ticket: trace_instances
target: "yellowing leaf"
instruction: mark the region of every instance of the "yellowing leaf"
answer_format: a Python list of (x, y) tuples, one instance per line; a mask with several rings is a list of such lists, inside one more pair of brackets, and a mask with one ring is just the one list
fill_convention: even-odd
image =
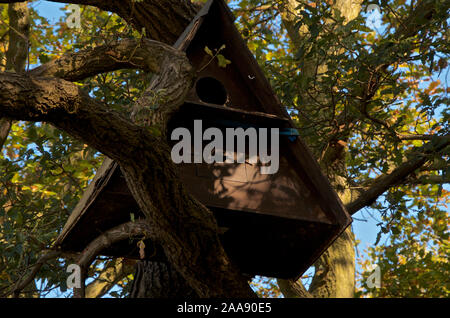
[(205, 51), (208, 55), (213, 56), (213, 53), (206, 45), (204, 49)]
[(231, 64), (231, 61), (225, 58), (223, 55), (219, 54), (217, 55), (218, 63), (219, 67), (225, 68), (228, 64)]

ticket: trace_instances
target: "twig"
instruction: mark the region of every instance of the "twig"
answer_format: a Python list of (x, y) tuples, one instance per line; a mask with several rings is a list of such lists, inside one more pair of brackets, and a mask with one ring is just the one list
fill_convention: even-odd
[(20, 294), (20, 292), (32, 282), (41, 268), (46, 262), (50, 260), (58, 257), (62, 253), (59, 251), (51, 251), (41, 256), (33, 266), (31, 271), (29, 275), (24, 279), (18, 281), (15, 286), (12, 292), (14, 298), (18, 298)]

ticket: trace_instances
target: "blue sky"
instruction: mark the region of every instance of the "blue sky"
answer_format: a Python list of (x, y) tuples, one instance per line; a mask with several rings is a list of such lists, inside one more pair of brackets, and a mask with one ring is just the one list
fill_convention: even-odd
[(67, 4), (61, 3), (57, 3), (48, 1), (44, 1), (40, 0), (41, 1), (36, 1), (31, 3), (31, 6), (39, 12), (39, 14), (43, 16), (49, 20), (49, 22), (54, 22), (58, 21), (63, 12), (61, 9)]

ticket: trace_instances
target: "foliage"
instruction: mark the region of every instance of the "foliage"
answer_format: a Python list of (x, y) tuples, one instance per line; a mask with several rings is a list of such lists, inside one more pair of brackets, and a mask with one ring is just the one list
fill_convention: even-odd
[[(416, 149), (429, 141), (429, 137), (415, 138), (410, 136), (444, 136), (450, 134), (449, 88), (446, 82), (449, 71), (448, 6), (444, 0), (426, 0), (435, 7), (435, 15), (430, 22), (420, 15), (410, 21), (405, 19), (416, 1), (395, 0), (379, 1), (383, 23), (377, 32), (368, 28), (364, 12), (351, 21), (345, 21), (328, 1), (300, 1), (293, 29), (305, 35), (298, 41), (292, 41), (280, 14), (281, 1), (237, 0), (230, 3), (237, 18), (237, 25), (280, 98), (299, 128), (300, 133), (320, 161), (325, 162), (329, 146), (341, 141), (345, 146), (345, 169), (332, 170), (356, 189), (369, 187), (375, 177), (388, 173), (404, 162), (417, 156)], [(1, 154), (0, 163), (0, 295), (7, 295), (17, 282), (38, 259), (42, 251), (50, 247), (103, 159), (101, 154), (49, 125), (15, 122)], [(448, 147), (438, 153), (429, 153), (429, 163), (383, 195), (370, 208), (381, 217), (378, 245), (369, 249), (361, 264), (360, 287), (356, 296), (395, 297), (403, 296), (414, 297), (432, 296), (443, 297), (449, 296), (448, 187), (450, 171)], [(68, 29), (63, 16), (54, 26), (32, 9), (32, 20), (29, 59), (30, 68), (61, 56), (65, 51), (93, 47), (122, 38), (143, 36), (117, 16), (89, 6), (82, 6), (81, 29)], [(83, 82), (93, 97), (125, 113), (131, 111), (128, 107), (149, 82), (151, 75), (138, 71), (124, 70), (98, 75)], [(43, 297), (56, 288), (65, 293), (65, 262), (59, 259), (47, 262), (40, 271), (34, 285), (23, 291), (26, 296)], [(260, 277), (252, 284), (261, 297), (279, 297), (280, 293), (273, 279)], [(1, 65), (4, 69), (8, 24), (7, 5), (1, 5), (0, 44)], [(368, 264), (379, 263), (382, 275), (382, 289), (370, 289), (364, 283), (369, 275)], [(114, 297), (126, 297), (131, 276), (124, 278), (110, 295)], [(92, 268), (92, 276), (98, 275), (106, 264), (107, 259), (99, 259)], [(218, 52), (211, 52), (224, 67), (228, 61)], [(415, 24), (422, 26), (411, 35), (406, 31)], [(372, 83), (375, 87), (368, 90), (367, 83)]]
[[(7, 295), (17, 282), (38, 259), (42, 251), (50, 248), (67, 220), (72, 210), (103, 160), (103, 156), (89, 147), (47, 124), (15, 122), (3, 149), (0, 165), (0, 188), (2, 193), (0, 200), (0, 294)], [(118, 17), (87, 6), (82, 11), (82, 31), (73, 33), (66, 25), (63, 18), (55, 25), (51, 25), (35, 11), (31, 11), (33, 19), (29, 60), (31, 67), (58, 57), (67, 51), (104, 44), (107, 38), (111, 41), (111, 34), (116, 39), (123, 37), (139, 36)], [(141, 72), (129, 71), (119, 71), (99, 75), (87, 80), (83, 84), (90, 89), (91, 96), (109, 104), (117, 110), (129, 112), (127, 108), (141, 90), (149, 75)], [(66, 265), (63, 259), (46, 262), (37, 277), (39, 286), (33, 286), (27, 290), (26, 296), (43, 297), (56, 288), (60, 288), (63, 293), (66, 289)], [(3, 25), (3, 34), (7, 29), (7, 6), (2, 4)], [(105, 264), (105, 260), (96, 263), (91, 274), (94, 278)], [(114, 291), (114, 295), (122, 296), (121, 292)], [(120, 283), (125, 287), (128, 279)]]
[[(412, 22), (423, 25), (417, 32), (402, 37), (398, 36), (409, 27), (404, 24), (412, 3), (399, 0), (378, 2), (382, 13), (381, 28), (377, 31), (368, 28), (365, 12), (349, 22), (340, 16), (327, 1), (299, 1), (299, 13), (294, 26), (296, 32), (304, 33), (300, 42), (288, 41), (286, 32), (282, 26), (276, 2), (266, 4), (249, 0), (236, 3), (241, 30), (282, 101), (298, 124), (301, 134), (320, 161), (326, 162), (326, 153), (330, 144), (342, 140), (346, 146), (345, 169), (333, 169), (333, 173), (341, 174), (354, 189), (367, 187), (375, 177), (391, 172), (394, 168), (417, 155), (414, 150), (428, 141), (413, 136), (448, 136), (449, 126), (448, 106), (450, 90), (445, 78), (449, 73), (448, 8), (442, 1), (430, 1), (429, 5), (435, 5), (437, 13), (434, 20), (425, 22), (423, 16), (417, 16)], [(382, 289), (376, 291), (364, 289), (357, 294), (383, 297), (404, 296), (448, 296), (448, 206), (448, 192), (443, 184), (448, 183), (449, 151), (448, 147), (441, 152), (428, 155), (432, 163), (415, 172), (400, 186), (392, 188), (371, 207), (372, 213), (381, 215), (380, 234), (391, 233), (391, 237), (385, 244), (374, 247), (362, 262), (365, 267), (378, 261), (384, 273)], [(374, 95), (367, 99), (365, 87), (371, 76), (378, 76)], [(406, 265), (400, 268), (395, 267), (394, 257), (402, 257)], [(412, 273), (424, 273), (411, 284)], [(366, 272), (359, 279), (363, 282), (371, 272)], [(379, 75), (374, 70), (386, 66)]]
[[(448, 297), (450, 293), (449, 239), (448, 224), (448, 208), (444, 202), (448, 202), (448, 191), (443, 190), (443, 199), (427, 200), (422, 196), (416, 196), (395, 210), (397, 217), (384, 215), (382, 231), (389, 234), (385, 244), (368, 248), (369, 258), (359, 260), (364, 270), (360, 276), (361, 286), (357, 294), (362, 296), (383, 297)], [(381, 288), (369, 288), (366, 283), (369, 276), (372, 272), (369, 267), (370, 263), (379, 265), (381, 273)]]
[(258, 297), (265, 298), (279, 298), (282, 296), (281, 292), (278, 287), (275, 280), (267, 277), (258, 276), (251, 282), (251, 286), (256, 293), (257, 293)]

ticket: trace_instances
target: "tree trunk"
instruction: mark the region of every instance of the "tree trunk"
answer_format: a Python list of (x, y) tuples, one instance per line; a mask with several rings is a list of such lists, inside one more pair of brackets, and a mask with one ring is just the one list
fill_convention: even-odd
[[(29, 13), (27, 3), (12, 3), (8, 5), (9, 27), (10, 25), (9, 34), (9, 40), (8, 49), (6, 53), (6, 71), (24, 72), (28, 53), (28, 45), (30, 28)], [(1, 150), (9, 134), (13, 122), (8, 118), (0, 118), (0, 150)]]
[[(314, 265), (315, 269), (315, 274), (308, 292), (303, 286), (300, 280), (296, 282), (285, 280), (278, 280), (279, 287), (286, 297), (354, 297), (355, 265), (354, 235), (349, 227), (327, 250)], [(321, 156), (320, 164), (324, 172), (337, 192), (344, 205), (351, 201), (351, 193), (344, 179), (340, 177), (345, 171), (345, 148), (338, 143), (326, 145), (325, 152), (316, 155)], [(303, 25), (296, 27), (300, 16), (298, 8), (300, 3), (296, 0), (283, 0), (279, 6), (283, 23), (288, 32), (293, 47), (299, 49), (303, 39), (309, 34), (307, 26)], [(353, 19), (360, 13), (362, 0), (334, 0), (333, 6), (338, 9), (347, 22)], [(314, 79), (321, 76), (326, 70), (326, 65), (318, 65), (315, 56), (305, 60), (302, 72), (303, 77)], [(326, 105), (330, 96), (321, 94), (315, 98), (322, 101)], [(314, 101), (310, 101), (310, 97), (306, 94), (302, 99), (307, 103), (314, 105)]]
[(136, 263), (136, 270), (130, 294), (130, 298), (196, 298), (198, 297), (194, 290), (190, 287), (181, 275), (166, 262), (148, 261), (140, 261)]
[(309, 289), (314, 297), (323, 298), (350, 298), (354, 296), (355, 266), (354, 235), (349, 227), (327, 250), (319, 259), (315, 265), (316, 272), (312, 281)]

